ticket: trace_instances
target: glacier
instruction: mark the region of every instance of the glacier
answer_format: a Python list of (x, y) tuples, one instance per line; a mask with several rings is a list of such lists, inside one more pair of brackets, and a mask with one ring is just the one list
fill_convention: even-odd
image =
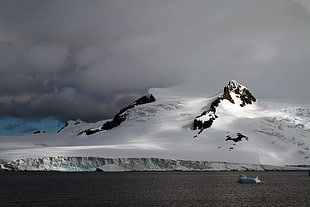
[(26, 159), (19, 159), (12, 161), (8, 161), (0, 160), (0, 171), (52, 171), (75, 172), (91, 172), (96, 171), (97, 167), (112, 165), (118, 166), (126, 171), (249, 171), (247, 170), (256, 171), (271, 171), (279, 170), (277, 171), (288, 170), (306, 170), (308, 168), (288, 166), (278, 166), (258, 164), (240, 163), (235, 163), (212, 161), (203, 161), (181, 160), (157, 158), (111, 158), (89, 157), (64, 157), (58, 156), (56, 157), (30, 158)]

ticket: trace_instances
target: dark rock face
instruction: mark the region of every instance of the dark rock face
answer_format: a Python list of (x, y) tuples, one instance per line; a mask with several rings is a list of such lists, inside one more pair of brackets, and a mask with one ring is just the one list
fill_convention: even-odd
[(91, 129), (87, 129), (79, 133), (78, 135), (84, 134), (87, 135), (91, 135), (96, 133), (102, 131), (101, 129), (95, 129), (89, 128)]
[(46, 133), (46, 131), (42, 131), (38, 130), (36, 131), (34, 131), (33, 134), (37, 134)]
[[(199, 129), (201, 130), (197, 133), (199, 134), (205, 129), (211, 127), (212, 124), (215, 119), (218, 118), (216, 114), (216, 109), (220, 103), (221, 102), (221, 98), (219, 97), (213, 101), (210, 106), (209, 110), (207, 111), (202, 112), (201, 114), (194, 119), (193, 129), (195, 130)], [(210, 118), (206, 121), (203, 121), (198, 118), (204, 117), (202, 116), (207, 116)]]
[(248, 104), (251, 104), (256, 101), (256, 99), (250, 92), (247, 88), (237, 83), (236, 81), (232, 80), (233, 81), (229, 81), (228, 86), (224, 87), (223, 94), (217, 97), (211, 104), (209, 110), (203, 112), (198, 116), (194, 119), (193, 128), (195, 130), (199, 129), (200, 131), (197, 133), (199, 134), (205, 129), (211, 127), (216, 118), (218, 118), (216, 114), (216, 108), (220, 105), (221, 101), (225, 99), (229, 101), (233, 104), (235, 104), (235, 100), (233, 99), (231, 94), (233, 94), (243, 102), (239, 106), (243, 107)]
[(233, 104), (235, 104), (234, 100), (233, 99), (230, 94), (231, 90), (230, 91), (229, 86), (225, 86), (227, 87), (224, 87), (224, 91), (222, 97), (218, 97), (222, 99), (221, 100), (225, 99), (229, 101)]
[[(201, 130), (197, 133), (199, 134), (205, 129), (211, 127), (211, 126), (213, 122), (217, 117), (216, 113), (215, 115), (216, 109), (217, 105), (218, 107), (218, 103), (217, 101), (213, 101), (209, 110), (207, 111), (202, 112), (201, 115), (197, 116), (194, 121), (193, 129), (195, 130), (199, 129)], [(209, 119), (205, 121), (198, 119), (204, 116), (208, 116)]]
[(83, 134), (90, 135), (96, 133), (100, 131), (106, 130), (110, 130), (118, 126), (124, 121), (126, 120), (126, 118), (128, 115), (127, 111), (130, 109), (134, 108), (136, 106), (145, 104), (149, 103), (154, 102), (156, 101), (155, 97), (151, 94), (150, 96), (144, 96), (138, 99), (128, 106), (120, 110), (114, 117), (111, 121), (109, 121), (105, 122), (101, 128), (97, 129), (88, 129), (81, 132), (78, 134)]
[(238, 142), (242, 141), (242, 137), (243, 138), (248, 141), (248, 137), (244, 135), (241, 133), (237, 133), (237, 136), (236, 137), (232, 137), (229, 135), (226, 136), (226, 141), (232, 140), (230, 141)]

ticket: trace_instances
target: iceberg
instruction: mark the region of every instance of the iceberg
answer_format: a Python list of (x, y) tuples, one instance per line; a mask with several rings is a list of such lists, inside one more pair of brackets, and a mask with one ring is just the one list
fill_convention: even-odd
[(237, 181), (237, 183), (260, 183), (261, 181), (258, 177), (258, 176), (255, 178), (249, 178), (244, 175), (239, 175), (239, 177)]

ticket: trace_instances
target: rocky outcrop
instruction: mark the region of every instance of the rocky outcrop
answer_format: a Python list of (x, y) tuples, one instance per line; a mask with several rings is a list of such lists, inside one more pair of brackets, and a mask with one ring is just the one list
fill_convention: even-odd
[[(236, 104), (237, 101), (240, 102), (240, 107), (243, 107), (248, 104), (251, 104), (256, 101), (256, 99), (247, 88), (239, 84), (234, 80), (231, 81), (230, 80), (228, 84), (225, 88), (224, 86), (223, 94), (214, 99), (214, 100), (211, 104), (209, 109), (208, 110), (203, 112), (198, 116), (194, 119), (193, 128), (195, 130), (201, 130), (197, 133), (199, 134), (205, 129), (211, 127), (216, 118), (219, 118), (216, 114), (216, 108), (220, 105), (221, 101), (226, 99), (227, 100), (233, 104)], [(197, 137), (197, 135), (194, 136)]]
[(249, 138), (241, 133), (237, 133), (236, 137), (232, 137), (231, 135), (227, 135), (226, 138), (225, 142), (226, 141), (231, 141), (229, 140), (236, 142), (241, 142), (243, 138), (248, 141)]
[(133, 108), (139, 105), (147, 104), (148, 103), (155, 102), (155, 97), (151, 94), (152, 95), (147, 95), (143, 96), (135, 101), (133, 103), (122, 109), (117, 113), (111, 121), (108, 121), (103, 124), (102, 127), (95, 129), (88, 129), (81, 132), (79, 134), (91, 135), (92, 134), (99, 132), (99, 131), (110, 130), (118, 126), (124, 121), (125, 121), (127, 116), (128, 116), (128, 110)]

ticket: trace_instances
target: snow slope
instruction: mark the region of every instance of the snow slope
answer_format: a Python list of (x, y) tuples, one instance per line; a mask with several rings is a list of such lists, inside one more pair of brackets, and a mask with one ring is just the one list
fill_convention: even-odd
[[(204, 112), (209, 110), (212, 102), (224, 93), (215, 94), (188, 93), (183, 87), (172, 87), (163, 89), (156, 88), (148, 90), (148, 94), (152, 94), (155, 98), (155, 102), (135, 106), (125, 111), (126, 119), (118, 126), (109, 130), (98, 130), (94, 134), (86, 135), (80, 132), (90, 129), (101, 129), (107, 119), (96, 123), (87, 123), (80, 121), (69, 121), (67, 126), (58, 133), (54, 134), (39, 134), (16, 137), (0, 137), (0, 159), (9, 161), (20, 159), (51, 157), (83, 157), (118, 158), (160, 158), (177, 160), (216, 161), (235, 163), (249, 163), (273, 165), (285, 165), (289, 164), (300, 165), (310, 165), (310, 105), (290, 104), (264, 100), (256, 100), (243, 106), (239, 94), (233, 90), (229, 92), (233, 101), (226, 99), (222, 99), (216, 108), (216, 115), (211, 126), (201, 131), (193, 127), (194, 120)], [(237, 85), (241, 91), (247, 88), (235, 82), (229, 82)], [(203, 122), (208, 119), (200, 118)]]

